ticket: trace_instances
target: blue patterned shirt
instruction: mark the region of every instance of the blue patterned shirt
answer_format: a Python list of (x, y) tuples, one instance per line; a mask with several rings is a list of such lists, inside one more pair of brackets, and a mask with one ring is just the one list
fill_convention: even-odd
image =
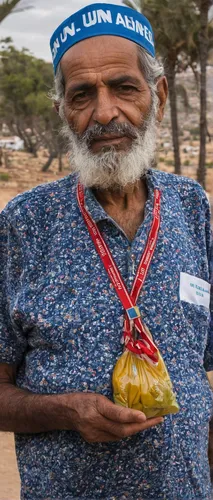
[[(148, 500), (210, 500), (210, 484), (207, 454), (208, 426), (212, 408), (212, 398), (204, 367), (208, 370), (213, 370), (213, 332), (208, 333), (209, 317), (208, 308), (180, 298), (180, 273), (209, 282), (210, 223), (209, 206), (202, 188), (193, 180), (152, 170), (147, 175), (148, 197), (145, 208), (145, 217), (133, 241), (129, 242), (123, 231), (106, 213), (88, 188), (85, 194), (87, 207), (102, 232), (128, 288), (130, 290), (140, 258), (145, 246), (152, 219), (154, 187), (158, 187), (162, 193), (161, 224), (156, 250), (138, 303), (142, 316), (163, 356), (169, 371), (180, 408), (179, 414), (166, 416), (163, 424), (116, 443), (88, 444), (75, 431), (60, 431), (16, 436), (17, 456), (22, 485), (21, 500), (121, 499)], [(115, 363), (122, 352), (121, 342), (123, 319), (123, 308), (110, 282), (92, 242), (79, 210), (76, 197), (77, 176), (71, 175), (53, 183), (42, 185), (13, 199), (1, 214), (0, 242), (2, 246), (0, 260), (2, 284), (0, 290), (0, 362), (17, 363), (17, 386), (38, 394), (49, 394), (94, 391), (112, 399), (111, 377)]]

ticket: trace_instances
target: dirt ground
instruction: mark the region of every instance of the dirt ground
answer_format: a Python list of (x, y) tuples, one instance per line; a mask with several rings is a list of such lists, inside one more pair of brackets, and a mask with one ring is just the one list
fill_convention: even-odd
[(0, 500), (20, 500), (20, 483), (14, 449), (14, 441), (13, 434), (7, 433), (0, 433)]
[[(48, 182), (54, 181), (68, 174), (70, 170), (67, 158), (64, 156), (63, 165), (63, 172), (58, 172), (58, 164), (57, 159), (53, 161), (51, 168), (47, 173), (43, 173), (41, 170), (47, 159), (47, 153), (43, 150), (39, 152), (37, 158), (32, 157), (30, 154), (23, 152), (8, 151), (4, 150), (3, 157), (3, 164), (0, 168), (0, 210), (4, 208), (9, 201), (18, 194), (28, 190), (40, 184)], [(8, 165), (6, 169), (4, 158), (6, 153)]]

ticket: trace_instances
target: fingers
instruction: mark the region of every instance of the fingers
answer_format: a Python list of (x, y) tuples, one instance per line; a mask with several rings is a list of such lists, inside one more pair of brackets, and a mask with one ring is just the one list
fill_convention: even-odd
[(157, 417), (153, 418), (147, 419), (145, 423), (144, 424), (144, 429), (142, 430), (145, 430), (149, 428), (164, 422), (164, 418), (162, 417)]
[(162, 417), (156, 417), (148, 420), (145, 415), (140, 411), (116, 405), (109, 400), (104, 396), (96, 394), (83, 394), (72, 398), (72, 409), (73, 413), (72, 422), (72, 428), (79, 432), (85, 441), (93, 443), (94, 442), (98, 442), (117, 441), (130, 436), (159, 424), (164, 421)]
[(105, 419), (104, 420), (104, 429), (93, 429), (89, 431), (84, 430), (80, 433), (83, 439), (89, 443), (102, 442), (115, 442), (125, 438), (130, 437), (135, 434), (139, 432), (143, 431), (158, 424), (164, 422), (162, 417), (157, 418), (149, 419), (144, 423), (140, 424), (118, 424)]
[(107, 420), (104, 421), (104, 431), (116, 436), (116, 438), (120, 438), (120, 439), (124, 438), (129, 437), (137, 433), (159, 424), (163, 422), (163, 418), (162, 417), (158, 417), (156, 418), (148, 419), (144, 422), (140, 423), (129, 423), (131, 424), (125, 423), (121, 424)]
[(101, 415), (110, 420), (115, 421), (113, 422), (128, 423), (141, 423), (146, 421), (146, 417), (144, 413), (138, 410), (136, 410), (116, 405), (110, 401), (106, 399), (105, 397), (106, 401), (97, 401), (97, 409)]

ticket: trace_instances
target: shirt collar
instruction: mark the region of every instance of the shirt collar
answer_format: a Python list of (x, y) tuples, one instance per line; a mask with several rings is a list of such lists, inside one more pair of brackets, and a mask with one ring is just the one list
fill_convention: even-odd
[(85, 205), (91, 216), (96, 223), (102, 221), (100, 220), (105, 220), (110, 218), (98, 201), (95, 196), (91, 188), (86, 188), (85, 191)]

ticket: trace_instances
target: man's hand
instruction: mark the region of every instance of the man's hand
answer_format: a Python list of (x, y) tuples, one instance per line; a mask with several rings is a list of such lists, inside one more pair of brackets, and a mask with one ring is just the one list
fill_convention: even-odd
[(73, 430), (79, 432), (86, 442), (100, 442), (117, 441), (154, 426), (163, 421), (162, 417), (147, 419), (142, 412), (116, 405), (104, 396), (94, 393), (84, 393), (80, 392), (76, 393), (45, 395), (35, 394), (19, 388), (15, 386), (15, 380), (16, 366), (5, 364), (0, 364), (0, 430), (8, 432), (23, 433), (38, 433), (59, 430)]
[(125, 438), (163, 422), (163, 417), (158, 417), (149, 419), (140, 411), (116, 405), (102, 395), (91, 393), (77, 393), (72, 395), (71, 400), (68, 393), (66, 396), (67, 404), (71, 411), (71, 416), (72, 428), (81, 434), (82, 438), (89, 443), (100, 442), (117, 441)]

